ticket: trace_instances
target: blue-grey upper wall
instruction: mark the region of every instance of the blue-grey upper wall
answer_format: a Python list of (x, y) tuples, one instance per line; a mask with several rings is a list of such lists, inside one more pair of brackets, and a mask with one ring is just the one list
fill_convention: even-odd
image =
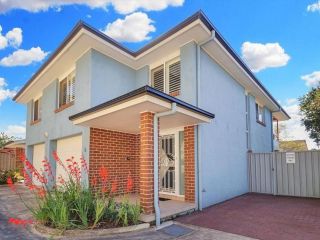
[(265, 124), (262, 124), (256, 121), (256, 100), (254, 96), (249, 95), (250, 129), (250, 136), (251, 148), (250, 150), (254, 152), (269, 152), (273, 151), (273, 134), (272, 115), (271, 111), (267, 108), (264, 108)]
[(247, 163), (246, 130), (245, 89), (226, 72), (209, 56), (203, 51), (201, 51), (200, 58), (200, 75), (201, 77), (200, 86), (199, 106), (202, 108), (214, 113), (215, 117), (212, 123), (199, 126), (199, 154), (202, 185), (200, 191), (202, 195), (202, 206), (205, 207), (247, 192), (248, 191), (247, 176)]

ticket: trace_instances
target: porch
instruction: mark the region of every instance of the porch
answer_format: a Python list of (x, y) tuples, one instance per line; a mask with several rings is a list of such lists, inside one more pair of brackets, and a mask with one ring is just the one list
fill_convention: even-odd
[[(160, 216), (161, 220), (164, 220), (176, 217), (177, 216), (192, 212), (196, 209), (196, 207), (194, 203), (182, 201), (180, 200), (174, 200), (170, 199), (160, 198), (159, 201), (160, 212)], [(136, 203), (140, 203), (140, 199), (139, 194), (129, 194), (129, 195), (116, 197), (116, 202), (120, 202), (124, 198), (122, 197), (127, 197), (130, 203), (134, 204)], [(155, 220), (155, 215), (153, 214), (143, 214), (145, 213), (141, 214), (140, 219), (143, 222), (151, 222)]]
[[(149, 222), (155, 220), (155, 200), (160, 208), (160, 217), (164, 219), (185, 212), (195, 210), (196, 188), (196, 174), (195, 147), (196, 125), (210, 122), (214, 115), (147, 86), (70, 117), (74, 124), (90, 127), (89, 172), (89, 182), (98, 175), (100, 166), (106, 167), (109, 171), (109, 179), (119, 182), (116, 194), (121, 195), (125, 194), (130, 196), (130, 201), (139, 203), (143, 210), (142, 220)], [(133, 188), (128, 190), (126, 185), (128, 176), (133, 179)], [(153, 150), (158, 148), (158, 152)]]

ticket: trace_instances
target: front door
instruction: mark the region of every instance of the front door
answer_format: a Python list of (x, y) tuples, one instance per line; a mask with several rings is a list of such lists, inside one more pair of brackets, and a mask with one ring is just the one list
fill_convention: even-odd
[(179, 130), (174, 132), (168, 132), (160, 136), (160, 153), (159, 151), (160, 159), (160, 192), (168, 194), (181, 195), (180, 187), (181, 188), (180, 184), (181, 168), (183, 167), (179, 157), (183, 155), (179, 152), (181, 147), (180, 143)]

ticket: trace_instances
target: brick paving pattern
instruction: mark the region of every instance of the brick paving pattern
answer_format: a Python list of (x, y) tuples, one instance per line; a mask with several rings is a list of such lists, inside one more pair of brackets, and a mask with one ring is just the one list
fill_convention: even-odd
[(218, 230), (264, 240), (320, 240), (320, 199), (311, 199), (304, 198), (286, 197), (258, 194), (247, 194), (208, 208), (202, 212), (198, 212), (188, 216), (184, 216), (178, 219), (179, 222)]

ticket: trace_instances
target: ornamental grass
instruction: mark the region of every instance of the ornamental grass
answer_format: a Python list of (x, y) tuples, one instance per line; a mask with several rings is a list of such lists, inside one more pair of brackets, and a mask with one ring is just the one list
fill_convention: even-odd
[[(25, 184), (30, 191), (35, 195), (36, 204), (27, 204), (17, 190), (11, 177), (7, 178), (7, 183), (12, 191), (16, 193), (31, 212), (36, 222), (54, 228), (63, 230), (70, 229), (84, 229), (107, 228), (125, 226), (138, 224), (141, 211), (139, 204), (131, 204), (128, 200), (127, 194), (132, 191), (134, 183), (130, 173), (128, 174), (126, 192), (121, 202), (117, 203), (114, 198), (118, 188), (118, 182), (114, 179), (110, 179), (107, 168), (103, 166), (99, 170), (99, 176), (92, 179), (90, 186), (83, 184), (84, 180), (88, 175), (88, 167), (85, 159), (81, 158), (79, 163), (72, 157), (66, 160), (66, 166), (61, 160), (56, 152), (53, 152), (53, 158), (57, 165), (61, 166), (67, 177), (58, 176), (56, 182), (53, 173), (53, 169), (51, 163), (46, 158), (42, 162), (42, 167), (39, 172), (30, 161), (24, 157), (22, 159), (25, 167), (24, 172)], [(101, 186), (98, 189), (97, 185)]]

